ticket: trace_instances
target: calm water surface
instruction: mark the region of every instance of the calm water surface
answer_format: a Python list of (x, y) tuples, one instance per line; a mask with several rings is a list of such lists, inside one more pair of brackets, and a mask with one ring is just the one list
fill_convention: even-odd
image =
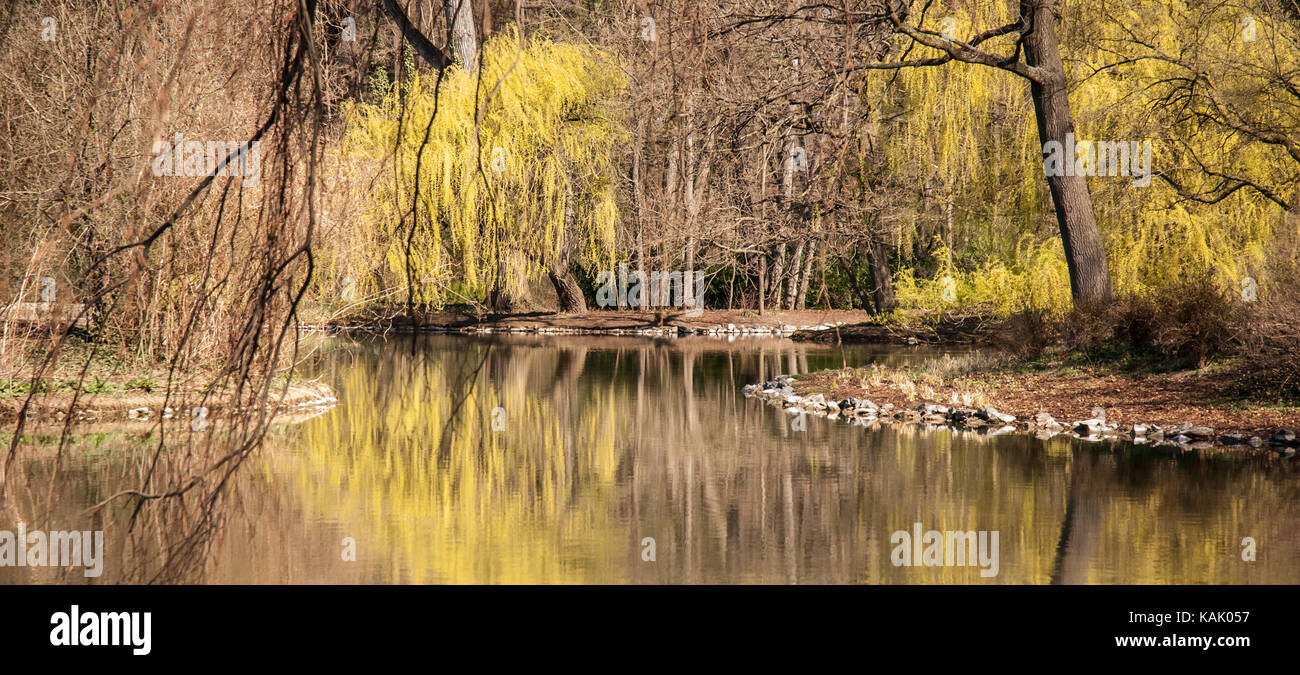
[[(898, 584), (919, 583), (1300, 583), (1300, 496), (1297, 463), (1269, 456), (1209, 455), (1013, 435), (995, 437), (898, 425), (865, 428), (808, 416), (803, 429), (778, 409), (740, 395), (740, 386), (775, 375), (877, 363), (916, 364), (938, 353), (919, 349), (806, 346), (782, 340), (421, 336), (398, 339), (324, 339), (307, 367), (338, 391), (339, 406), (306, 422), (279, 428), (237, 473), (220, 504), (220, 525), (190, 579), (224, 583), (775, 583)], [(127, 486), (132, 459), (158, 446), (153, 436), (101, 434), (78, 438), (59, 460), (34, 443), (23, 466), (30, 487), (0, 511), (0, 530), (12, 519), (105, 529), (109, 551), (103, 584), (138, 556), (176, 548), (176, 534), (189, 524), (159, 520), (156, 545), (122, 532), (130, 520), (121, 508), (85, 517), (84, 508)], [(891, 535), (916, 523), (926, 530), (998, 531), (999, 574), (982, 578), (979, 567), (904, 567), (891, 564)], [(52, 580), (32, 571), (0, 568), (0, 582)], [(1256, 561), (1240, 559), (1245, 536), (1256, 540)], [(64, 574), (53, 580), (81, 584), (82, 576)]]

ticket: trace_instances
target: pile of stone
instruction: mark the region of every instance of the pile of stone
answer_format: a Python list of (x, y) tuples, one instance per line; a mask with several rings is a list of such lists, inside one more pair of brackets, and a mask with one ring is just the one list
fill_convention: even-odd
[(991, 434), (1006, 433), (1015, 430), (1016, 417), (999, 411), (991, 407), (974, 408), (950, 407), (933, 404), (921, 404), (914, 408), (897, 408), (891, 404), (878, 405), (869, 399), (847, 398), (840, 400), (827, 400), (823, 394), (799, 395), (794, 392), (792, 376), (780, 375), (769, 381), (742, 387), (742, 395), (761, 398), (782, 407), (792, 414), (809, 413), (830, 418), (841, 418), (866, 423), (877, 421), (896, 421), (974, 430), (979, 429)]
[(1014, 416), (1000, 412), (992, 407), (952, 407), (924, 402), (913, 408), (896, 408), (891, 404), (878, 405), (868, 399), (848, 398), (828, 401), (823, 394), (797, 395), (793, 389), (794, 377), (780, 374), (767, 382), (742, 386), (743, 396), (764, 399), (774, 405), (780, 405), (790, 414), (809, 413), (830, 418), (841, 418), (860, 424), (869, 424), (876, 421), (898, 421), (936, 427), (946, 426), (959, 429), (976, 430), (992, 435), (1006, 433), (1023, 428), (1043, 440), (1062, 434), (1090, 441), (1127, 441), (1137, 444), (1177, 447), (1182, 450), (1197, 450), (1220, 446), (1250, 446), (1258, 449), (1266, 445), (1283, 455), (1292, 456), (1300, 446), (1295, 433), (1287, 429), (1278, 430), (1270, 439), (1236, 434), (1216, 434), (1214, 428), (1187, 423), (1164, 427), (1154, 424), (1132, 424), (1121, 430), (1119, 424), (1107, 419), (1104, 409), (1095, 408), (1089, 418), (1064, 425), (1045, 412), (1038, 413), (1032, 419), (1021, 422)]

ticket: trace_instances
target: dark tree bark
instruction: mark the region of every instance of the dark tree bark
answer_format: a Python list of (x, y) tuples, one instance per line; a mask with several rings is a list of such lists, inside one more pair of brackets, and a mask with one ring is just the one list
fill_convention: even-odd
[(583, 292), (567, 263), (547, 266), (547, 274), (556, 291), (560, 306), (560, 311), (569, 314), (585, 314), (588, 310)]
[(870, 241), (867, 251), (869, 263), (872, 274), (872, 296), (876, 312), (882, 314), (891, 312), (898, 306), (892, 284), (891, 273), (888, 262), (888, 251), (884, 241), (878, 238), (874, 238)]
[[(1096, 221), (1085, 176), (1047, 176), (1061, 237), (1063, 241), (1075, 304), (1084, 307), (1105, 305), (1114, 298), (1106, 254)], [(1055, 29), (1055, 3), (1038, 0), (1021, 0), (1020, 12), (1030, 23), (1030, 27), (1023, 35), (1026, 64), (1042, 70), (1042, 76), (1031, 80), (1031, 93), (1041, 143), (1056, 141), (1064, 146), (1067, 134), (1074, 134), (1074, 122), (1067, 95), (1066, 80)], [(1065, 161), (1074, 161), (1074, 157), (1066, 157)]]
[(398, 28), (405, 39), (419, 56), (436, 69), (440, 70), (451, 64), (451, 59), (439, 49), (422, 33), (412, 23), (404, 11), (395, 0), (382, 0), (385, 11)]

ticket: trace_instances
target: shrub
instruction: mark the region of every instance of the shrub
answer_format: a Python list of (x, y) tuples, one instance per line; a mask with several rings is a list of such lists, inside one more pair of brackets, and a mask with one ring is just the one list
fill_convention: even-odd
[(999, 345), (1021, 357), (1036, 357), (1052, 344), (1112, 361), (1120, 361), (1131, 358), (1156, 361), (1168, 367), (1202, 367), (1212, 358), (1237, 352), (1240, 346), (1239, 333), (1244, 321), (1244, 308), (1209, 273), (1193, 275), (1151, 297), (1124, 297), (1105, 310), (1074, 310), (1059, 319), (1044, 310), (1030, 309), (1014, 314), (1001, 324), (998, 334)]
[(1240, 387), (1245, 394), (1281, 400), (1300, 401), (1300, 266), (1296, 265), (1300, 257), (1299, 237), (1280, 242), (1274, 251), (1276, 260), (1266, 285), (1260, 287), (1257, 301), (1249, 304), (1242, 321), (1239, 337), (1241, 341), (1244, 364)]
[(1229, 351), (1242, 315), (1241, 303), (1234, 301), (1208, 274), (1193, 277), (1174, 285), (1161, 295), (1162, 300), (1155, 309), (1158, 313), (1150, 336), (1151, 346), (1158, 355), (1173, 359), (1184, 365), (1202, 367), (1211, 358)]

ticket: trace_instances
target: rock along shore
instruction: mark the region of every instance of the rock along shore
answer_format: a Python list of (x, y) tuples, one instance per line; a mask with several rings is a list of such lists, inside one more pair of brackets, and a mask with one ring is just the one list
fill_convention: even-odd
[(787, 414), (808, 414), (846, 421), (854, 425), (867, 426), (883, 422), (918, 424), (931, 429), (946, 427), (993, 436), (1017, 432), (1031, 433), (1044, 440), (1063, 434), (1089, 441), (1121, 441), (1190, 450), (1237, 446), (1262, 449), (1266, 447), (1284, 456), (1294, 456), (1300, 444), (1293, 430), (1279, 429), (1269, 438), (1236, 434), (1216, 434), (1213, 428), (1188, 423), (1166, 426), (1139, 423), (1122, 426), (1106, 419), (1105, 410), (1095, 409), (1091, 418), (1064, 423), (1059, 422), (1046, 412), (1039, 412), (1030, 418), (1020, 419), (990, 406), (976, 407), (952, 407), (931, 403), (922, 403), (912, 407), (895, 406), (891, 403), (878, 404), (866, 398), (827, 399), (823, 394), (799, 395), (794, 389), (795, 378), (779, 374), (770, 381), (742, 386), (742, 393), (745, 397), (762, 399), (771, 405), (782, 407)]

